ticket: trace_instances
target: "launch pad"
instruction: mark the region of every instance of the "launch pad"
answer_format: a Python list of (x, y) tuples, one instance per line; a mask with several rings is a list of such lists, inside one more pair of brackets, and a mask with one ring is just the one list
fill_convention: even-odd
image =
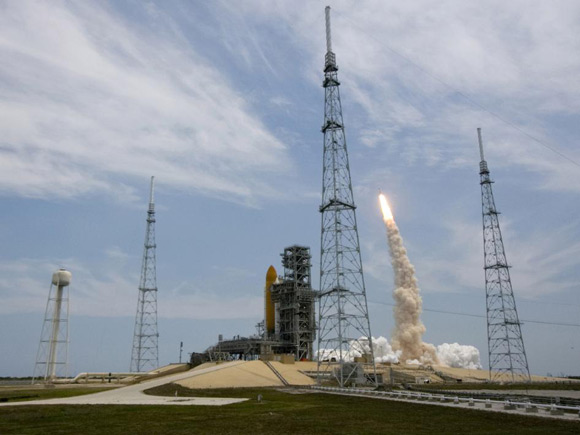
[(317, 295), (311, 284), (311, 256), (309, 247), (297, 245), (285, 247), (281, 255), (284, 272), (283, 276), (278, 276), (273, 266), (267, 270), (264, 297), (264, 320), (257, 325), (257, 333), (248, 337), (237, 336), (226, 340), (220, 335), (218, 343), (210, 347), (202, 354), (192, 354), (192, 365), (207, 361), (232, 360), (252, 360), (261, 359), (265, 361), (274, 360), (288, 362), (313, 360), (313, 342), (316, 335), (315, 312), (314, 306)]

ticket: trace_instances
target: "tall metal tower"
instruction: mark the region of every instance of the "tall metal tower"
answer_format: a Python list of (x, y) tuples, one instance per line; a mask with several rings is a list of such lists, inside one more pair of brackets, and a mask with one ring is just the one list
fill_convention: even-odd
[(498, 218), (499, 213), (495, 206), (488, 166), (484, 158), (481, 129), (477, 128), (481, 160), (480, 165), (484, 253), (484, 264), (486, 288), (487, 325), (490, 381), (506, 381), (506, 373), (512, 382), (530, 382), (530, 376), (524, 344), (514, 296)]
[(376, 383), (376, 374), (373, 349), (371, 343), (371, 334), (355, 209), (339, 91), (338, 70), (336, 59), (331, 47), (330, 6), (325, 9), (326, 21), (326, 35), (327, 51), (325, 57), (324, 79), (323, 84), (325, 91), (325, 115), (322, 130), (324, 137), (321, 219), (321, 244), (318, 355), (318, 381), (320, 382), (324, 373), (332, 369), (332, 360), (336, 360), (338, 367), (334, 368), (333, 373), (341, 387), (355, 380), (361, 374), (356, 364), (350, 364), (352, 357), (352, 349), (364, 349), (369, 346), (369, 361), (372, 365), (373, 376), (372, 380)]
[(158, 355), (157, 297), (156, 264), (155, 221), (154, 192), (154, 176), (151, 177), (149, 208), (147, 214), (147, 223), (140, 282), (139, 286), (137, 310), (135, 322), (130, 372), (145, 372), (155, 369), (159, 366)]
[(46, 307), (44, 320), (37, 354), (35, 368), (32, 383), (40, 379), (48, 383), (55, 381), (58, 377), (67, 376), (69, 332), (69, 287), (72, 276), (70, 272), (63, 268), (53, 274)]

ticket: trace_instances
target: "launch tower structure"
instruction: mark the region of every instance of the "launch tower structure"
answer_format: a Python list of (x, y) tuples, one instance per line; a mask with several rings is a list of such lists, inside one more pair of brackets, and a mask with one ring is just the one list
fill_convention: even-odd
[(145, 372), (155, 369), (159, 366), (158, 355), (157, 295), (156, 264), (155, 219), (154, 188), (154, 176), (151, 177), (149, 207), (147, 213), (147, 221), (141, 273), (138, 296), (130, 370), (132, 372)]
[(480, 166), (484, 254), (484, 262), (486, 293), (488, 345), (490, 381), (506, 381), (508, 377), (513, 382), (530, 382), (530, 377), (528, 363), (514, 296), (498, 218), (499, 213), (496, 209), (492, 189), (492, 182), (489, 170), (483, 154), (483, 146), (480, 128), (477, 128), (481, 161)]
[(325, 57), (324, 77), (323, 86), (325, 90), (325, 112), (322, 130), (324, 137), (322, 195), (321, 214), (321, 245), (319, 307), (318, 362), (317, 366), (318, 382), (322, 380), (323, 374), (332, 371), (341, 387), (353, 382), (360, 372), (356, 364), (351, 364), (351, 348), (368, 349), (368, 363), (372, 364), (372, 379), (376, 384), (376, 372), (367, 302), (352, 186), (342, 113), (336, 58), (331, 45), (330, 6), (325, 9), (327, 51)]
[(313, 355), (313, 343), (316, 331), (314, 306), (317, 293), (311, 288), (311, 261), (310, 248), (304, 246), (294, 245), (286, 248), (282, 254), (282, 264), (284, 268), (284, 276), (280, 283), (272, 284), (271, 297), (277, 310), (279, 338), (283, 344), (280, 352), (295, 354), (296, 360), (311, 360)]

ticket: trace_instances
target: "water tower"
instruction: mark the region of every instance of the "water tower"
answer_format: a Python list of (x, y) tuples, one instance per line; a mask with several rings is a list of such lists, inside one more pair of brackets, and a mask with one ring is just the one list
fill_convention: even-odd
[(67, 376), (69, 321), (69, 286), (73, 275), (63, 268), (53, 273), (45, 313), (41, 335), (36, 360), (33, 382), (41, 379), (45, 382), (52, 382), (58, 377)]

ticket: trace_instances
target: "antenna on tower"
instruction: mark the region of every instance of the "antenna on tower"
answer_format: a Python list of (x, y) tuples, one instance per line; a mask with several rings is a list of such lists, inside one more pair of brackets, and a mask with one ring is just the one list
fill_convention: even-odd
[(325, 57), (325, 66), (324, 73), (332, 71), (336, 72), (338, 69), (336, 65), (336, 57), (332, 50), (331, 32), (330, 13), (330, 6), (326, 6), (325, 11), (326, 36), (326, 41), (327, 51)]
[(477, 128), (478, 139), (479, 145), (480, 155), (481, 161), (485, 161), (484, 157), (483, 146), (482, 138), (481, 133), (481, 128)]
[(147, 213), (146, 230), (140, 282), (138, 292), (138, 300), (133, 342), (130, 371), (138, 373), (153, 370), (159, 366), (158, 353), (157, 301), (156, 258), (155, 225), (154, 190), (154, 178), (152, 175), (150, 185), (149, 207)]
[(478, 140), (479, 144), (480, 156), (481, 160), (480, 161), (480, 170), (481, 172), (488, 171), (487, 163), (484, 158), (483, 145), (481, 133), (481, 128), (477, 128)]
[(150, 187), (150, 195), (149, 206), (149, 210), (154, 211), (154, 176), (151, 176)]
[(483, 145), (481, 137), (481, 129), (477, 128), (481, 160), (480, 165), (484, 254), (484, 263), (486, 295), (489, 368), (491, 381), (506, 381), (506, 374), (512, 382), (531, 381), (530, 374), (519, 320), (500, 228), (499, 221), (492, 190), (492, 183), (486, 161), (483, 156)]
[(322, 203), (319, 210), (321, 214), (321, 242), (318, 353), (317, 376), (319, 384), (325, 374), (332, 373), (341, 387), (355, 382), (361, 383), (368, 382), (361, 363), (351, 362), (352, 350), (358, 351), (365, 357), (368, 371), (372, 369), (371, 382), (376, 385), (377, 380), (362, 263), (354, 202), (343, 121), (335, 56), (331, 49), (330, 20), (330, 8), (326, 6), (326, 27), (327, 49), (324, 72), (325, 106), (324, 123), (322, 129), (324, 137)]
[(330, 15), (330, 6), (326, 6), (325, 11), (326, 36), (326, 39), (327, 53), (332, 52), (331, 32)]

